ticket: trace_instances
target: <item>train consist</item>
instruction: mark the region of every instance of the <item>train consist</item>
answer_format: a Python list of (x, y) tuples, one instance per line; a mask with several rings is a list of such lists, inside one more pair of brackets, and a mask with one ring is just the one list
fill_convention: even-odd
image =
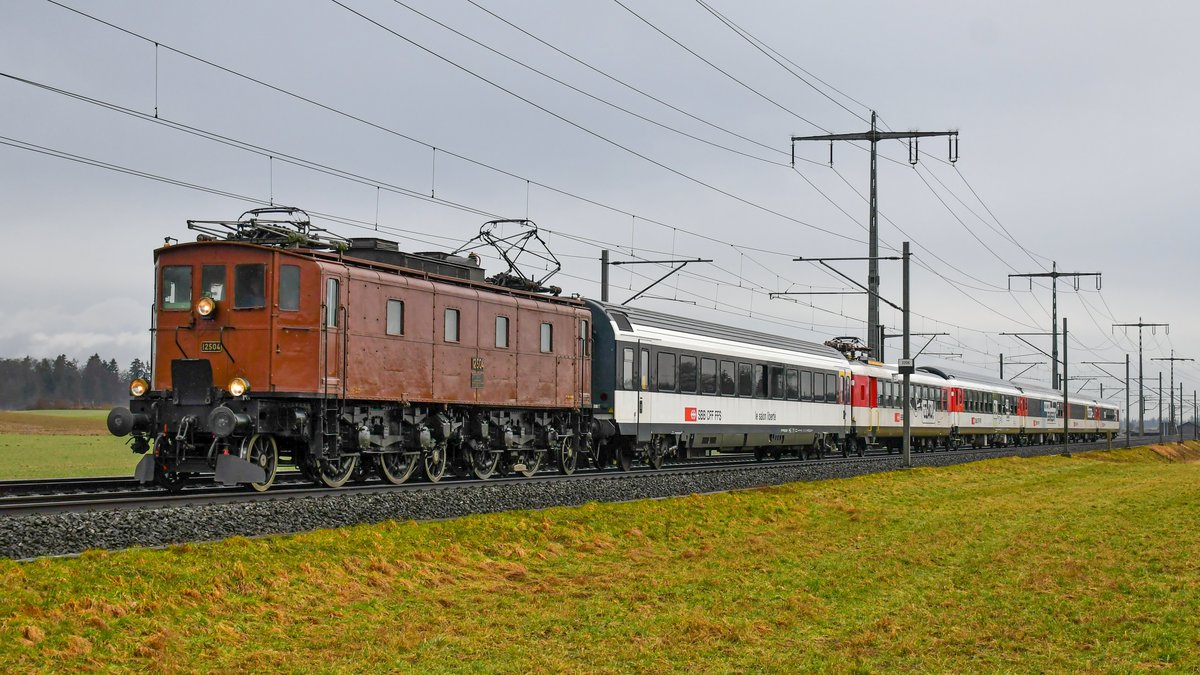
[[(899, 448), (903, 413), (897, 367), (862, 359), (843, 340), (819, 344), (570, 296), (511, 270), (485, 279), (477, 256), (402, 253), (393, 241), (331, 238), (295, 209), (259, 209), (235, 221), (188, 222), (201, 236), (156, 250), (152, 380), (131, 383), (131, 405), (111, 411), (107, 428), (143, 455), (136, 478), (178, 490), (192, 475), (213, 474), (218, 482), (268, 489), (281, 465), (292, 465), (313, 481), (334, 487), (375, 474), (397, 485), (419, 473), (432, 482), (449, 474), (482, 478), (513, 473), (530, 475), (547, 465), (569, 474), (583, 463), (629, 470), (636, 461), (659, 467), (666, 459), (751, 451), (761, 459)], [(1062, 438), (1061, 393), (926, 366), (912, 376), (911, 428), (916, 449), (1033, 443)], [(1101, 438), (1118, 430), (1118, 408), (1086, 397), (1074, 397), (1068, 406), (1070, 440)]]

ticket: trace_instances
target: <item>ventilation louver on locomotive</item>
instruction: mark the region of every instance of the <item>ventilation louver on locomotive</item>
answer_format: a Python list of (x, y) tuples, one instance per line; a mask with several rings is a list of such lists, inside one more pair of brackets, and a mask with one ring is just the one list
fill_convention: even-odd
[(426, 272), (432, 274), (479, 282), (484, 281), (484, 271), (479, 265), (476, 259), (437, 252), (406, 253), (400, 250), (397, 242), (371, 237), (350, 239), (345, 255), (349, 257), (377, 262)]

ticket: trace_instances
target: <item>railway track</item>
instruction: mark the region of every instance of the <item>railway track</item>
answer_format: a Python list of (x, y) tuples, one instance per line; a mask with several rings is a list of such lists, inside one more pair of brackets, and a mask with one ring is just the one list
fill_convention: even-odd
[[(416, 481), (397, 486), (376, 478), (335, 489), (311, 485), (296, 472), (282, 472), (270, 491), (258, 493), (241, 486), (222, 486), (209, 481), (197, 480), (176, 494), (152, 485), (143, 485), (127, 477), (76, 478), (0, 481), (0, 514), (12, 516), (79, 511), (144, 508), (321, 497), (402, 490), (429, 491), (536, 482), (581, 481), (629, 476), (689, 474), (796, 465), (811, 466), (899, 459), (899, 455), (875, 452), (860, 456), (802, 459), (792, 458), (757, 460), (751, 453), (670, 462), (658, 470), (640, 466), (626, 473), (611, 467), (600, 470), (593, 468), (581, 469), (569, 477), (548, 469), (528, 478), (521, 476), (495, 477), (485, 481), (467, 477), (448, 477), (437, 483)], [(1103, 449), (1108, 444), (1100, 442), (1065, 445), (982, 448), (963, 448), (933, 453), (914, 453), (914, 457), (933, 455), (984, 454), (999, 456), (1027, 449), (1060, 449), (1065, 452)]]

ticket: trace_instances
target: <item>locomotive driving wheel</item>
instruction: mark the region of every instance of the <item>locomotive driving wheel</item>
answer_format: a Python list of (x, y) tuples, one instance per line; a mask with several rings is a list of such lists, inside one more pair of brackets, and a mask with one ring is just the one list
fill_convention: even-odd
[(335, 488), (343, 486), (354, 474), (358, 465), (359, 456), (349, 455), (336, 460), (322, 459), (319, 463), (319, 480), (328, 487)]
[(518, 452), (518, 461), (524, 468), (518, 471), (522, 475), (526, 477), (532, 477), (539, 469), (545, 452), (534, 448), (529, 448)]
[(621, 471), (626, 472), (631, 471), (633, 463), (634, 452), (633, 448), (627, 445), (625, 445), (617, 449), (617, 462)]
[[(414, 473), (418, 465), (419, 453), (409, 453), (399, 450), (383, 454), (378, 457), (378, 465), (380, 473), (387, 482), (398, 485), (407, 481)], [(398, 444), (392, 447), (398, 448), (402, 447)]]
[(574, 437), (565, 436), (560, 439), (557, 454), (558, 464), (560, 473), (564, 475), (571, 475), (576, 471), (578, 460), (578, 455)]
[(435, 483), (441, 480), (444, 476), (446, 472), (448, 463), (448, 454), (445, 442), (438, 442), (431, 447), (425, 450), (422, 454), (422, 463), (425, 476), (429, 481)]
[(241, 450), (241, 457), (247, 461), (262, 468), (265, 473), (265, 480), (260, 483), (249, 483), (255, 491), (264, 492), (272, 486), (276, 477), (278, 462), (278, 450), (276, 442), (270, 434), (254, 434), (243, 442)]
[(476, 477), (482, 480), (490, 478), (497, 470), (500, 458), (499, 453), (494, 452), (485, 445), (470, 440), (464, 446), (470, 467)]

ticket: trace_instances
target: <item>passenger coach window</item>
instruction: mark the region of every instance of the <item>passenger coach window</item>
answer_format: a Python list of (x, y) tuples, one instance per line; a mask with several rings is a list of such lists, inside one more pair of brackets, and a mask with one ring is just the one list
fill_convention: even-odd
[(404, 334), (404, 303), (399, 300), (390, 299), (387, 301), (386, 314), (386, 333), (389, 335), (400, 336)]
[(784, 369), (780, 367), (770, 367), (770, 397), (774, 399), (781, 399), (785, 397), (784, 374)]
[(682, 393), (695, 393), (697, 388), (697, 360), (695, 356), (685, 355), (679, 356), (679, 391)]
[(459, 332), (460, 316), (460, 311), (457, 309), (446, 309), (444, 316), (444, 342), (459, 342), (460, 338)]
[(833, 374), (826, 374), (826, 402), (837, 402), (839, 397), (838, 392), (838, 376)]
[(540, 351), (543, 353), (551, 353), (553, 345), (553, 325), (549, 323), (541, 323), (540, 344)]
[[(509, 318), (505, 316), (497, 316), (495, 322), (495, 348), (506, 349), (509, 347)], [(632, 363), (632, 354), (630, 354), (630, 360)]]
[(634, 369), (634, 350), (631, 348), (624, 348), (622, 354), (622, 378), (621, 382), (623, 390), (635, 390)]
[(300, 267), (293, 265), (281, 265), (278, 289), (278, 303), (280, 311), (298, 311), (300, 303)]
[(161, 291), (161, 309), (166, 310), (189, 310), (191, 306), (192, 268), (188, 266), (168, 266), (163, 268)]
[(234, 309), (260, 308), (265, 307), (265, 265), (258, 264), (235, 265)]
[(700, 364), (700, 383), (701, 393), (708, 394), (714, 394), (718, 393), (717, 364), (716, 359), (702, 358)]
[(661, 391), (674, 391), (676, 383), (675, 360), (675, 355), (667, 352), (659, 352), (657, 356), (657, 388)]
[(332, 278), (327, 280), (325, 307), (325, 322), (327, 327), (337, 327), (339, 324), (339, 283), (338, 279)]
[(799, 372), (794, 369), (786, 369), (786, 397), (791, 400), (797, 400), (799, 397)]
[(203, 265), (202, 270), (201, 297), (209, 297), (216, 301), (220, 301), (224, 299), (225, 282), (225, 265)]
[(751, 364), (743, 363), (738, 363), (738, 395), (748, 397), (753, 395), (753, 370)]
[(736, 395), (736, 381), (735, 366), (734, 362), (724, 360), (720, 362), (721, 367), (720, 374), (720, 394), (729, 396)]
[(813, 373), (810, 371), (801, 371), (801, 399), (805, 401), (813, 401)]
[(825, 378), (823, 373), (815, 373), (814, 376), (813, 400), (817, 402), (823, 402), (825, 399)]
[(768, 390), (768, 367), (764, 365), (755, 364), (753, 368), (754, 374), (754, 396), (757, 398), (767, 398)]

